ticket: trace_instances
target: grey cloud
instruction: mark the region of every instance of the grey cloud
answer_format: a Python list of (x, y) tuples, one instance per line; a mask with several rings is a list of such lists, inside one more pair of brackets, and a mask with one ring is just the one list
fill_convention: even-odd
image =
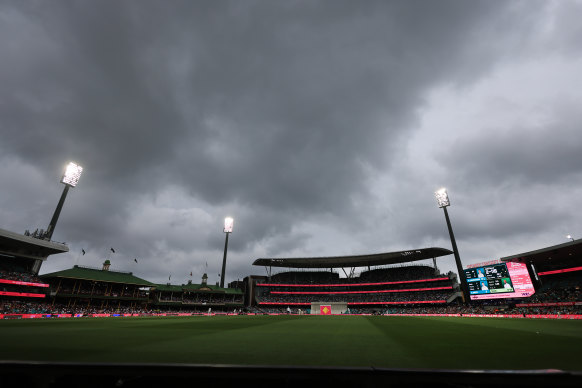
[[(237, 219), (232, 240), (233, 266), (238, 272), (248, 268), (249, 256), (263, 249), (278, 255), (309, 244), (315, 236), (295, 228), (303, 222), (336, 222), (343, 233), (374, 225), (390, 205), (371, 205), (370, 180), (374, 175), (388, 174), (407, 181), (395, 167), (418, 123), (418, 113), (427, 90), (442, 84), (470, 85), (505, 61), (514, 61), (529, 49), (547, 9), (546, 3), (476, 1), (402, 2), (368, 1), (223, 2), (90, 1), (73, 3), (5, 2), (0, 10), (0, 55), (8, 59), (0, 63), (1, 153), (37, 171), (59, 171), (64, 159), (71, 158), (86, 167), (80, 186), (71, 193), (56, 232), (65, 240), (90, 244), (95, 250), (121, 240), (120, 249), (145, 257), (159, 254), (157, 244), (168, 244), (175, 262), (197, 261), (195, 252), (221, 252), (224, 237), (219, 225), (214, 233), (210, 224), (220, 224), (227, 213)], [(487, 152), (478, 150), (483, 138), (462, 139), (454, 148), (454, 156), (440, 156), (443, 166), (463, 164), (462, 177), (477, 173), (484, 182), (512, 171), (544, 179), (556, 172), (554, 167), (540, 166), (524, 151), (508, 171), (502, 160), (511, 154), (507, 144), (519, 145), (520, 137), (512, 133), (498, 141), (490, 138)], [(178, 224), (182, 213), (163, 209), (153, 199), (171, 185), (180, 187), (188, 197), (178, 209), (203, 208), (211, 218), (182, 224), (197, 236), (189, 239)], [(393, 234), (412, 242), (410, 227), (437, 239), (432, 218), (423, 225), (397, 219), (401, 213), (388, 213), (402, 228)], [(59, 194), (56, 188), (41, 207), (34, 207), (40, 223), (49, 218)], [(421, 196), (411, 194), (405, 203), (422, 220)], [(535, 134), (528, 145), (533, 148), (546, 139)], [(134, 226), (137, 222), (152, 222), (146, 229)], [(568, 145), (554, 139), (554, 148)], [(11, 193), (11, 200), (18, 203), (18, 194)], [(420, 190), (412, 181), (406, 188)], [(39, 193), (46, 182), (38, 182)], [(550, 169), (538, 176), (540, 168)]]
[(580, 114), (572, 109), (558, 111), (552, 122), (529, 127), (491, 128), (476, 134), (461, 138), (452, 145), (451, 149), (438, 155), (440, 162), (447, 168), (455, 171), (459, 175), (457, 181), (471, 181), (473, 185), (485, 187), (493, 185), (518, 184), (525, 186), (540, 184), (549, 185), (574, 180), (579, 181), (582, 168), (582, 142), (579, 135)]

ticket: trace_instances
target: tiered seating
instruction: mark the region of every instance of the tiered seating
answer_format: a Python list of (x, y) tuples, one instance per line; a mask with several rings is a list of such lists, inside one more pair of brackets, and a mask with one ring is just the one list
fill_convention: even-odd
[(27, 299), (36, 298), (46, 298), (49, 285), (36, 276), (25, 272), (11, 271), (4, 269), (0, 269), (0, 298), (5, 298)]
[(341, 281), (338, 274), (333, 272), (313, 271), (293, 271), (291, 272), (283, 272), (273, 275), (271, 281), (274, 283), (307, 284), (316, 283), (316, 284), (325, 283), (336, 283)]
[[(314, 279), (317, 272), (300, 272), (279, 274), (272, 277), (269, 283), (258, 283), (256, 289), (256, 299), (259, 306), (267, 308), (277, 308), (281, 306), (300, 306), (307, 307), (316, 302), (346, 302), (350, 309), (374, 306), (431, 304), (444, 304), (450, 296), (454, 293), (452, 280), (447, 276), (435, 275), (433, 268), (425, 266), (410, 266), (404, 267), (378, 269), (362, 273), (359, 277), (351, 279), (339, 279), (339, 275), (328, 272), (319, 272), (319, 278), (325, 282), (308, 282), (298, 283), (302, 279)], [(294, 280), (294, 282), (284, 282), (280, 280)]]
[(578, 270), (577, 271), (557, 272), (547, 276), (542, 276), (542, 287), (531, 297), (523, 300), (514, 306), (514, 311), (523, 314), (582, 314), (582, 271)]

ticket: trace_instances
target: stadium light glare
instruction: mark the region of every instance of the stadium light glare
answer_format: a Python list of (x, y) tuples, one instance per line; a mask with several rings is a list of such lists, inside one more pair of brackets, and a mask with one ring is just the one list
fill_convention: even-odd
[(567, 238), (573, 241), (574, 241), (574, 238), (569, 234), (565, 237)]
[(435, 194), (439, 207), (443, 209), (450, 237), (454, 255), (458, 273), (459, 277), (459, 281), (463, 295), (464, 302), (467, 303), (469, 302), (469, 294), (466, 279), (465, 273), (463, 269), (461, 260), (459, 254), (451, 224), (448, 213), (447, 208), (450, 204), (447, 189), (443, 188), (435, 192)]
[(232, 233), (233, 229), (233, 222), (234, 222), (232, 217), (226, 217), (224, 221), (224, 233)]
[(442, 208), (449, 206), (450, 206), (450, 203), (448, 195), (446, 188), (442, 188), (435, 192), (435, 196), (437, 200), (439, 207)]
[(224, 232), (226, 236), (225, 241), (223, 258), (222, 269), (220, 277), (220, 287), (224, 289), (226, 261), (227, 256), (228, 242), (229, 235), (231, 232), (232, 234), (234, 221), (232, 217), (226, 217), (224, 221), (224, 227), (223, 232)]
[(64, 174), (61, 180), (61, 183), (74, 187), (77, 185), (83, 170), (83, 167), (71, 161), (67, 166)]

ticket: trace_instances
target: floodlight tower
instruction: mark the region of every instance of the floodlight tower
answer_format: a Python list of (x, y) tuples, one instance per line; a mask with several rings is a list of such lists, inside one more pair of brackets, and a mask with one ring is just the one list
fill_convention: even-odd
[(79, 181), (83, 168), (75, 163), (71, 161), (67, 166), (64, 174), (61, 181), (65, 186), (58, 204), (56, 208), (46, 232), (46, 236), (50, 241), (55, 228), (67, 194), (70, 187), (75, 187)]
[(566, 237), (566, 238), (572, 240), (570, 241), (574, 241), (574, 239), (569, 233)]
[(229, 217), (226, 217), (224, 221), (224, 230), (223, 230), (226, 235), (225, 242), (223, 259), (221, 275), (220, 282), (220, 288), (224, 288), (225, 271), (227, 254), (228, 242), (229, 234), (232, 233), (233, 229), (233, 218)]
[(459, 255), (458, 250), (455, 239), (450, 220), (448, 215), (447, 208), (450, 204), (448, 194), (445, 188), (443, 188), (435, 192), (436, 199), (440, 208), (443, 208), (450, 237), (457, 268), (459, 276), (459, 280), (465, 303), (468, 303), (469, 299), (469, 291), (468, 293), (466, 278)]

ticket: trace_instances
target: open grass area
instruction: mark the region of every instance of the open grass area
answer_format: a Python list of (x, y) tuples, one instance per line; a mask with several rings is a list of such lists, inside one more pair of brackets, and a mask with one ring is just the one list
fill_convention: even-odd
[(218, 364), (263, 365), (370, 366), (390, 368), (518, 370), (547, 369), (582, 371), (582, 321), (567, 320), (419, 317), (348, 316), (198, 316), (194, 317), (99, 318), (0, 320), (0, 360), (15, 360), (103, 362)]

